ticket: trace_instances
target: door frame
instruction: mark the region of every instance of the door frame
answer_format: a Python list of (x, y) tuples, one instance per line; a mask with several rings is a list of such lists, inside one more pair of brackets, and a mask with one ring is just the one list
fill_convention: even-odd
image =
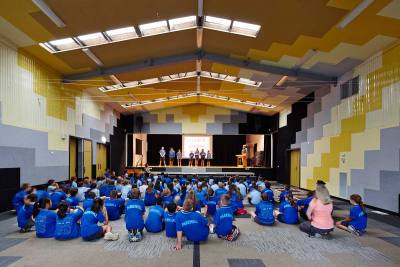
[(287, 152), (289, 155), (288, 160), (289, 158), (289, 183), (291, 186), (291, 165), (292, 163), (291, 158), (291, 154), (293, 151), (297, 151), (299, 152), (299, 156), (298, 165), (299, 166), (298, 171), (298, 177), (299, 177), (298, 181), (298, 185), (293, 185), (300, 188), (301, 182), (301, 170), (300, 172), (301, 164), (301, 149), (299, 148), (294, 148), (292, 149), (288, 149)]

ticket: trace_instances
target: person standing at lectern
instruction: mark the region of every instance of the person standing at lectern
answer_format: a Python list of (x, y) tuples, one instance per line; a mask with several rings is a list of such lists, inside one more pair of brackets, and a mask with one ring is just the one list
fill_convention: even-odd
[(247, 156), (248, 152), (247, 147), (246, 145), (243, 145), (242, 152), (242, 162), (243, 168), (247, 168)]
[(199, 162), (200, 153), (198, 148), (197, 148), (194, 155), (195, 157), (195, 167), (197, 167)]
[(178, 167), (181, 167), (182, 165), (182, 154), (180, 149), (178, 149), (178, 152), (176, 154), (177, 159), (177, 163)]
[(210, 150), (207, 151), (207, 157), (206, 155), (207, 161), (207, 166), (210, 167), (211, 165), (211, 160), (212, 156)]
[(205, 153), (204, 149), (201, 149), (200, 155), (201, 161), (201, 166), (204, 167), (205, 165), (206, 151)]
[(172, 147), (171, 146), (169, 153), (169, 166), (173, 166), (175, 155), (176, 157), (176, 153)]
[(189, 155), (189, 167), (193, 167), (193, 162), (194, 154), (192, 150)]
[(166, 153), (165, 149), (163, 148), (165, 147), (161, 147), (160, 152), (159, 150), (160, 160), (159, 166), (160, 166), (161, 168), (162, 164), (166, 167), (165, 157)]

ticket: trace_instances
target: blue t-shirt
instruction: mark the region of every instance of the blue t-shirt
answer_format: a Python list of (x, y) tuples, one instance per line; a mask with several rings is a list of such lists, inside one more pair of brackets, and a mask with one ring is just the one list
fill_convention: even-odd
[(100, 196), (104, 196), (108, 197), (110, 196), (110, 192), (117, 189), (116, 188), (114, 185), (110, 185), (106, 184), (104, 185), (102, 185), (99, 190), (100, 192)]
[(285, 200), (286, 195), (291, 194), (292, 194), (292, 191), (290, 190), (286, 191), (282, 191), (280, 194), (279, 199), (280, 202), (284, 202)]
[(177, 213), (176, 218), (176, 225), (177, 231), (182, 231), (185, 235), (189, 241), (195, 242), (207, 240), (209, 232), (208, 224), (208, 220), (199, 213), (193, 211), (185, 212), (187, 211), (182, 211)]
[(274, 205), (275, 203), (274, 194), (272, 190), (269, 188), (267, 188), (263, 190), (262, 193), (266, 193), (268, 196), (269, 201), (271, 201)]
[(240, 208), (244, 208), (243, 204), (242, 199), (239, 199), (239, 195), (238, 197), (237, 193), (233, 192), (231, 195), (231, 198), (230, 203), (233, 210), (235, 212)]
[(176, 213), (170, 214), (172, 213), (166, 212), (164, 212), (164, 220), (166, 232), (166, 236), (172, 238), (176, 238), (177, 234), (176, 223)]
[(143, 216), (145, 212), (145, 206), (143, 201), (139, 199), (130, 199), (126, 204), (125, 210), (125, 214), (126, 228), (128, 231), (133, 230), (143, 230), (144, 226), (144, 223)]
[(62, 219), (57, 216), (56, 221), (56, 228), (54, 234), (55, 239), (60, 240), (67, 240), (79, 237), (80, 235), (80, 225), (77, 223), (82, 216), (83, 212), (83, 211), (79, 209), (72, 213), (66, 213), (66, 217)]
[(187, 192), (180, 192), (179, 195), (180, 198), (178, 202), (178, 206), (181, 206), (182, 207), (186, 197)]
[(216, 227), (215, 231), (218, 236), (226, 236), (231, 233), (233, 226), (233, 212), (232, 207), (228, 206), (223, 206), (219, 208), (216, 211), (214, 218), (214, 223)]
[(23, 205), (19, 210), (17, 214), (17, 217), (18, 227), (23, 228), (25, 228), (27, 224), (33, 213), (34, 205), (35, 204), (31, 204), (27, 205)]
[(196, 190), (195, 192), (196, 194), (197, 200), (201, 207), (204, 207), (205, 206), (206, 198), (206, 193), (204, 191), (200, 191)]
[(148, 216), (147, 216), (145, 224), (146, 229), (148, 232), (157, 233), (163, 230), (164, 227), (163, 222), (164, 210), (161, 206), (157, 205), (149, 208)]
[(298, 213), (297, 206), (293, 207), (289, 202), (285, 201), (283, 201), (280, 205), (279, 211), (283, 214), (281, 218), (282, 221), (287, 224), (297, 224), (298, 222)]
[(38, 202), (41, 198), (42, 199), (49, 197), (49, 195), (47, 191), (41, 190), (36, 190), (35, 194), (37, 198)]
[(62, 191), (57, 191), (53, 193), (52, 193), (50, 197), (52, 204), (51, 210), (52, 209), (57, 209), (61, 201), (66, 199), (66, 194)]
[(176, 153), (174, 152), (176, 151), (169, 151), (169, 158), (171, 159), (175, 158)]
[(125, 200), (121, 198), (116, 198), (118, 199), (106, 199), (105, 201), (105, 205), (108, 215), (108, 219), (111, 220), (117, 220), (120, 218), (121, 214), (121, 207), (125, 204)]
[(221, 197), (221, 196), (227, 193), (227, 190), (224, 188), (219, 188), (215, 190), (215, 195), (219, 200)]
[(303, 206), (304, 207), (303, 210), (305, 212), (307, 212), (308, 207), (313, 198), (313, 196), (309, 196), (311, 197), (304, 198), (297, 201), (297, 205), (299, 206)]
[(154, 190), (153, 189), (151, 193), (147, 193), (147, 192), (145, 193), (144, 202), (146, 206), (151, 206), (156, 204), (156, 191)]
[(355, 229), (359, 231), (363, 231), (366, 229), (367, 225), (367, 215), (363, 210), (360, 205), (354, 205), (350, 210), (350, 216), (351, 220), (348, 225), (352, 225)]
[(218, 203), (218, 198), (216, 196), (212, 196), (212, 198), (211, 196), (207, 202), (206, 201), (207, 209), (207, 215), (209, 215), (214, 216), (214, 215), (216, 211), (216, 207)]
[(26, 192), (22, 190), (22, 191), (17, 192), (13, 198), (12, 203), (18, 215), (18, 212), (20, 209), (24, 204), (24, 199), (27, 194), (27, 192)]
[(274, 208), (273, 204), (271, 202), (267, 201), (260, 201), (256, 206), (256, 210), (255, 212), (257, 216), (259, 223), (262, 224), (269, 225), (274, 223), (275, 222), (275, 218), (273, 214)]
[(74, 207), (79, 205), (79, 199), (75, 196), (69, 196), (71, 197), (67, 197), (66, 200), (65, 200), (70, 207)]
[(97, 212), (97, 213), (91, 210), (91, 209), (87, 209), (83, 214), (81, 221), (81, 235), (83, 238), (92, 236), (99, 232), (100, 227), (101, 228), (98, 224), (99, 222), (102, 223), (105, 221), (105, 217), (102, 211)]
[(174, 202), (174, 197), (171, 195), (167, 196), (163, 196), (162, 198), (164, 206), (166, 206), (170, 203)]
[(83, 202), (83, 209), (86, 210), (92, 207), (92, 206), (94, 199), (88, 198), (89, 199), (85, 199)]
[(42, 209), (38, 214), (35, 219), (35, 222), (36, 236), (40, 238), (47, 238), (54, 237), (54, 234), (56, 226), (56, 220), (57, 216), (55, 212), (47, 209)]

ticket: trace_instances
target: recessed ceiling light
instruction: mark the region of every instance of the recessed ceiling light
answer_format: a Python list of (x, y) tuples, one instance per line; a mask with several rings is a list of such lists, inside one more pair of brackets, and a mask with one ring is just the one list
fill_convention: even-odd
[(142, 36), (147, 36), (165, 33), (169, 31), (167, 21), (165, 20), (161, 21), (160, 21), (144, 24), (139, 25), (139, 28), (142, 34)]

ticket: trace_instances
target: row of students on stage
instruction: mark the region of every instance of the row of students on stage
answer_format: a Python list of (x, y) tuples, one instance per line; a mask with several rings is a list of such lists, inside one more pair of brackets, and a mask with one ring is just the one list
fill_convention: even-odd
[[(107, 240), (118, 240), (118, 233), (113, 233), (109, 221), (118, 220), (124, 212), (129, 241), (133, 242), (140, 241), (143, 237), (143, 229), (154, 233), (166, 230), (167, 237), (177, 237), (176, 249), (181, 249), (183, 234), (189, 241), (205, 241), (210, 233), (215, 233), (221, 238), (231, 241), (236, 240), (240, 232), (233, 224), (234, 216), (246, 213), (243, 203), (244, 198), (248, 195), (250, 204), (255, 205), (255, 211), (249, 214), (259, 225), (274, 225), (276, 220), (288, 224), (300, 224), (298, 212), (302, 218), (310, 221), (301, 223), (300, 229), (310, 234), (322, 234), (333, 229), (331, 214), (332, 205), (326, 187), (318, 186), (315, 194), (310, 194), (307, 198), (295, 201), (289, 185), (280, 193), (279, 209), (274, 210), (275, 198), (269, 182), (260, 180), (256, 181), (230, 179), (227, 183), (215, 182), (210, 178), (209, 182), (183, 177), (173, 179), (167, 176), (137, 179), (128, 184), (126, 180), (112, 183), (109, 179), (99, 187), (111, 187), (111, 190), (99, 190), (96, 186), (77, 184), (78, 188), (71, 188), (65, 191), (54, 182), (50, 182), (47, 191), (34, 189), (28, 184), (24, 184), (21, 191), (16, 194), (13, 202), (17, 210), (17, 221), (22, 233), (28, 231), (34, 226), (38, 237), (53, 237), (59, 240), (66, 240), (79, 237), (86, 241), (94, 240), (103, 237)], [(350, 216), (344, 220), (336, 223), (337, 227), (358, 235), (364, 233), (367, 223), (367, 216), (360, 195), (352, 195), (349, 200), (353, 206), (350, 211)], [(81, 208), (77, 194), (80, 187), (89, 187)], [(146, 206), (149, 206), (146, 220), (144, 217)], [(102, 192), (103, 196), (97, 196), (97, 190)], [(123, 192), (123, 188), (128, 188), (128, 192)], [(323, 213), (329, 215), (324, 217)]]
[[(196, 167), (200, 166), (205, 167), (205, 163), (207, 166), (211, 166), (211, 162), (212, 156), (211, 152), (208, 150), (206, 153), (204, 149), (201, 149), (201, 151), (197, 148), (194, 152), (190, 150), (189, 157), (188, 166), (191, 167)], [(182, 166), (182, 153), (180, 149), (177, 152), (171, 147), (168, 153), (169, 166), (173, 166), (175, 158), (177, 159), (177, 166), (180, 167)], [(166, 166), (166, 154), (167, 156), (166, 150), (162, 146), (159, 152), (160, 158), (159, 166)]]

